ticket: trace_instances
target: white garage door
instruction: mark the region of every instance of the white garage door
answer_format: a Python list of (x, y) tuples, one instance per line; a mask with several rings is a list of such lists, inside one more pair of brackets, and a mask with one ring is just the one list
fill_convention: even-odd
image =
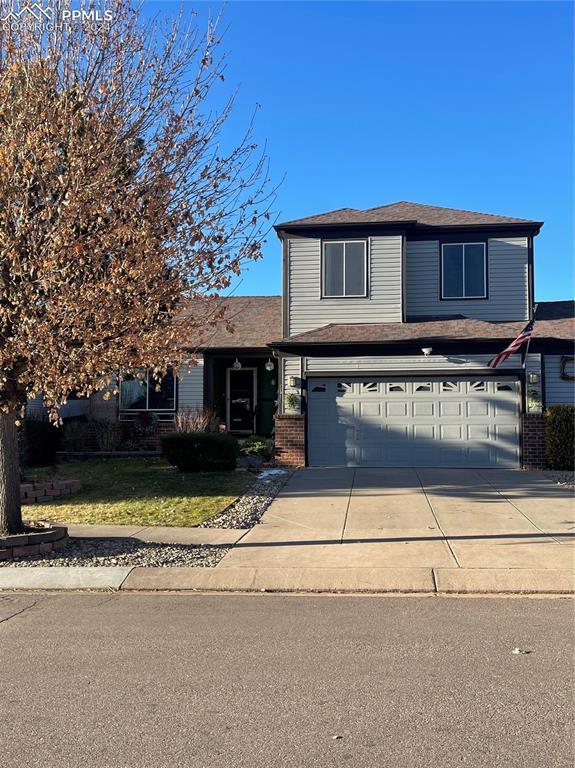
[(310, 378), (308, 382), (308, 458), (311, 466), (356, 466), (519, 467), (519, 390), (517, 381), (509, 377), (479, 379), (470, 377), (449, 379), (436, 377), (427, 379), (367, 378)]

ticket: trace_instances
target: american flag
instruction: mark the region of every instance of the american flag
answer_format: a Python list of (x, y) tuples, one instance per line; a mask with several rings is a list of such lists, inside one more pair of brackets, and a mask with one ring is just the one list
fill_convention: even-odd
[(494, 357), (488, 362), (488, 366), (492, 368), (497, 368), (500, 364), (504, 362), (513, 354), (519, 351), (522, 345), (531, 338), (533, 331), (535, 319), (529, 320), (529, 322), (517, 337), (501, 352)]

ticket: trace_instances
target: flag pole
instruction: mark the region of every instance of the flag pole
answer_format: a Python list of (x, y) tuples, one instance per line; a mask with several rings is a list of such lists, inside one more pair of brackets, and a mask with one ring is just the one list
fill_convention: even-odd
[[(532, 333), (527, 340), (524, 352), (523, 362), (523, 366), (524, 373), (526, 370), (526, 365), (529, 348), (531, 341)], [(532, 318), (534, 322), (535, 321), (538, 304), (536, 303), (533, 308), (533, 314)], [(527, 382), (524, 383), (527, 384)]]
[[(533, 334), (531, 333), (527, 341), (523, 355), (522, 374), (522, 410), (524, 414), (527, 413), (528, 407), (528, 401), (527, 396), (528, 388), (527, 371), (526, 369), (528, 352), (531, 340)], [(532, 320), (535, 321), (538, 304), (535, 304), (533, 310)]]

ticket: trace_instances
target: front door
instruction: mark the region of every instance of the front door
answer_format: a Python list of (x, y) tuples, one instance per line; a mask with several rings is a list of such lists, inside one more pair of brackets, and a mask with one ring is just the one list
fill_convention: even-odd
[(256, 370), (252, 368), (243, 368), (239, 370), (228, 368), (227, 413), (227, 427), (230, 432), (243, 433), (253, 433), (255, 429), (256, 385)]

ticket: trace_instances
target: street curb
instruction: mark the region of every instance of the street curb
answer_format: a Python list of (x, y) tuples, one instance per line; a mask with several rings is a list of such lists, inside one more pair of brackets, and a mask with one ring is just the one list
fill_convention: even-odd
[(434, 591), (433, 575), (430, 568), (326, 568), (322, 567), (300, 568), (251, 568), (231, 567), (210, 569), (194, 568), (180, 568), (160, 569), (137, 567), (128, 576), (122, 587), (122, 591), (152, 591), (157, 590), (180, 591), (190, 590), (256, 592), (379, 592), (428, 593)]
[(524, 594), (575, 594), (575, 571), (543, 569), (474, 569), (438, 568), (434, 569), (438, 593), (453, 594), (491, 594), (495, 593)]
[(575, 572), (564, 570), (525, 569), (389, 568), (335, 568), (323, 567), (301, 568), (224, 568), (178, 567), (170, 568), (148, 567), (51, 567), (11, 568), (0, 568), (0, 591), (35, 590), (59, 590), (66, 591), (99, 590), (123, 592), (217, 592), (340, 593), (361, 593), (382, 594), (389, 593), (445, 595), (455, 594), (474, 595), (504, 594), (525, 595), (575, 595)]
[(134, 567), (63, 567), (8, 567), (0, 569), (0, 590), (68, 590), (72, 591), (81, 590), (108, 590), (118, 591)]

